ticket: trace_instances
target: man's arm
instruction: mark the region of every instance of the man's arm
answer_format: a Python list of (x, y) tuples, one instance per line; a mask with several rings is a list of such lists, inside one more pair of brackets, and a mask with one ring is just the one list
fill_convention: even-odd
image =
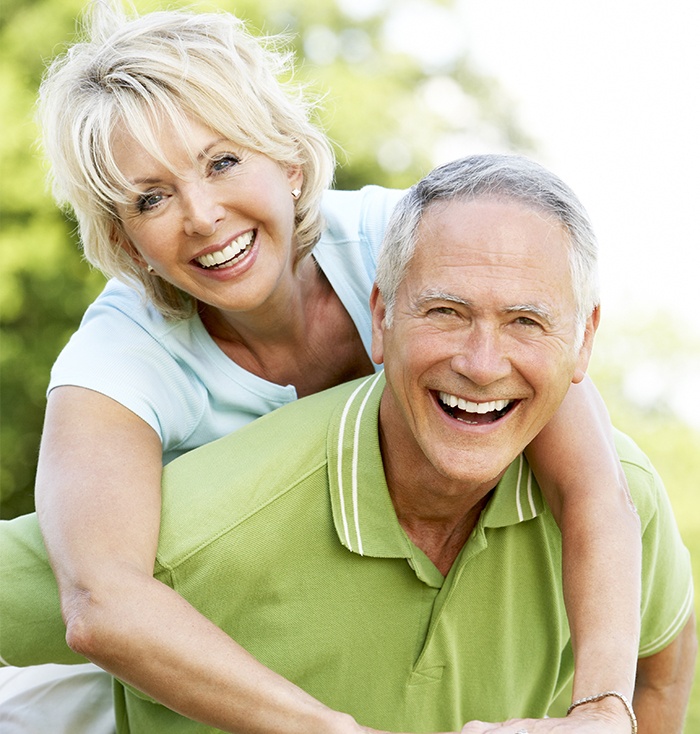
[(639, 725), (639, 734), (681, 734), (692, 683), (698, 646), (695, 617), (693, 613), (681, 632), (667, 647), (655, 654), (639, 660), (637, 670), (637, 680), (634, 698), (634, 705)]

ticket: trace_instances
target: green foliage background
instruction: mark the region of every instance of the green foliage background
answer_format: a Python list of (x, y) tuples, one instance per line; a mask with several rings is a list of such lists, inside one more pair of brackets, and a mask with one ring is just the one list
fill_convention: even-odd
[[(33, 480), (45, 404), (45, 391), (52, 362), (75, 329), (86, 306), (102, 288), (105, 280), (82, 261), (71, 218), (56, 209), (46, 188), (42, 161), (37, 149), (32, 110), (44, 64), (74, 37), (75, 19), (83, 6), (82, 0), (3, 0), (0, 21), (0, 107), (3, 117), (0, 156), (0, 517), (9, 518), (33, 510)], [(350, 189), (369, 183), (401, 187), (409, 185), (433, 166), (435, 142), (449, 136), (469, 137), (491, 147), (537, 154), (527, 134), (522, 130), (498, 84), (475, 71), (468, 52), (439, 67), (427, 67), (412, 56), (391, 52), (382, 42), (384, 26), (398, 0), (387, 0), (382, 11), (363, 20), (352, 19), (332, 0), (242, 0), (198, 3), (197, 9), (225, 9), (245, 18), (253, 30), (268, 33), (287, 32), (300, 64), (298, 74), (323, 101), (321, 122), (337, 145), (339, 159), (336, 186)], [(631, 366), (644, 361), (660, 365), (700, 363), (700, 345), (675, 332), (661, 314), (657, 323), (647, 323), (640, 329), (624, 323), (603, 324), (591, 370), (618, 426), (632, 435), (650, 456), (666, 482), (685, 541), (694, 559), (696, 588), (700, 587), (700, 429), (684, 424), (661, 399), (651, 407), (636, 403), (625, 384)], [(430, 103), (428, 91), (434, 80), (454, 82), (469, 102), (468, 113), (455, 120)], [(700, 731), (700, 683), (697, 675), (686, 731)], [(143, 12), (163, 5), (144, 0), (135, 4)], [(449, 0), (435, 3), (449, 8)]]

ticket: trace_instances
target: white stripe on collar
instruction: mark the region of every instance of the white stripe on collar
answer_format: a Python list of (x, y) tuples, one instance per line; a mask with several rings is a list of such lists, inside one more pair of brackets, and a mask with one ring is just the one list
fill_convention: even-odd
[[(522, 485), (523, 481), (523, 473), (525, 466), (524, 456), (521, 452), (519, 458), (518, 477), (516, 491), (516, 504), (519, 522), (521, 522), (525, 519), (522, 507), (521, 493), (523, 489)], [(533, 475), (529, 465), (527, 468), (527, 485), (526, 483), (527, 499), (531, 518), (536, 516), (536, 509), (533, 496), (532, 485)]]
[(350, 533), (346, 510), (343, 482), (343, 441), (348, 414), (357, 395), (371, 380), (372, 382), (360, 406), (354, 425), (352, 462), (351, 487), (352, 506), (354, 518), (354, 528), (357, 541), (358, 553), (363, 556), (363, 548), (359, 524), (358, 491), (357, 473), (359, 454), (359, 439), (361, 420), (368, 399), (383, 373), (380, 371), (375, 375), (362, 382), (349, 397), (343, 409), (338, 436), (338, 450), (337, 467), (338, 487), (343, 525), (347, 547), (355, 553), (350, 537)]

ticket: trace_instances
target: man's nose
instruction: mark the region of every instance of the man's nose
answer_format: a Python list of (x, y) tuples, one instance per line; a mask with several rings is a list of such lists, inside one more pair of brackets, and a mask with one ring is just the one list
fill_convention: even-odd
[(193, 182), (184, 187), (182, 192), (183, 208), (183, 225), (185, 232), (188, 236), (210, 236), (216, 232), (219, 224), (224, 216), (224, 209), (214, 198), (211, 191), (203, 184), (199, 182)]
[(497, 326), (472, 326), (462, 341), (459, 351), (452, 357), (451, 364), (452, 369), (475, 384), (481, 386), (486, 386), (506, 377), (511, 373), (511, 362), (507, 352), (504, 337), (499, 332)]

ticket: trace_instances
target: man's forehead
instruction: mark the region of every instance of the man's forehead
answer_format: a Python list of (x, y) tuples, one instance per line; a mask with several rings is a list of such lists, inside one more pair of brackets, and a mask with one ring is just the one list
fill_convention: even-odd
[(551, 277), (555, 269), (563, 274), (570, 269), (570, 238), (567, 230), (556, 217), (547, 215), (517, 200), (482, 197), (474, 199), (434, 203), (425, 210), (417, 231), (416, 248), (410, 264), (441, 266), (456, 268), (461, 266), (518, 267), (520, 262), (534, 273), (539, 270)]
[(442, 299), (471, 308), (478, 303), (484, 306), (484, 298), (488, 298), (489, 306), (508, 313), (525, 312), (538, 315), (550, 322), (575, 299), (569, 254), (570, 250), (568, 233), (556, 218), (549, 217), (517, 200), (480, 197), (474, 199), (435, 203), (426, 210), (418, 234), (414, 256), (407, 269), (405, 281), (410, 299), (414, 304)]
[[(464, 225), (473, 227), (485, 218), (489, 227), (495, 227), (505, 219), (520, 218), (524, 215), (539, 223), (541, 230), (550, 233), (550, 237), (556, 239), (556, 246), (568, 245), (568, 234), (561, 220), (553, 213), (545, 210), (533, 202), (529, 202), (512, 196), (483, 194), (483, 195), (436, 200), (427, 204), (422, 214), (418, 229), (418, 237), (429, 234), (432, 229), (439, 228), (447, 221), (461, 220)], [(496, 212), (495, 221), (490, 217), (485, 216), (484, 212)]]

